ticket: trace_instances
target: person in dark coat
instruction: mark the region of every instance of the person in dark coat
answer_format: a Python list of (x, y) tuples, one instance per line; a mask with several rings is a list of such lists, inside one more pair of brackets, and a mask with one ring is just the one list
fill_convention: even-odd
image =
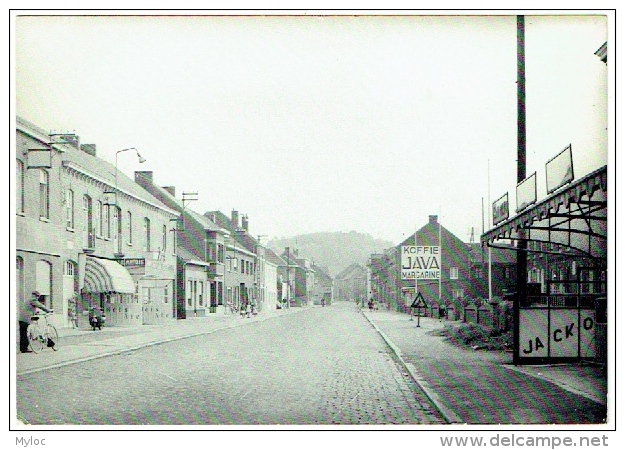
[(19, 303), (18, 319), (19, 325), (19, 334), (20, 332), (19, 340), (20, 352), (25, 353), (31, 352), (28, 347), (28, 339), (27, 330), (32, 317), (38, 309), (42, 310), (46, 312), (51, 312), (52, 310), (46, 307), (42, 302), (43, 298), (37, 291), (33, 291), (31, 299)]

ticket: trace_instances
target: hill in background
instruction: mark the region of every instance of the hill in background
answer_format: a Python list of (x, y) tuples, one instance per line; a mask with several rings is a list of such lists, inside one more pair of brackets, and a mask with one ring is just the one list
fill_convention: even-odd
[(291, 250), (298, 249), (299, 257), (309, 259), (321, 267), (327, 269), (329, 275), (333, 277), (352, 264), (356, 263), (365, 266), (371, 253), (381, 253), (385, 249), (396, 245), (391, 242), (373, 238), (372, 236), (354, 231), (348, 232), (323, 232), (300, 235), (288, 238), (274, 239), (268, 242), (268, 246), (280, 256), (288, 246)]

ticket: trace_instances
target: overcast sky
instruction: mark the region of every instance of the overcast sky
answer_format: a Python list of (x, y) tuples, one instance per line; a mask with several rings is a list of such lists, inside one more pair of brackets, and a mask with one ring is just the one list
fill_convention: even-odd
[[(517, 132), (516, 16), (349, 16), (293, 17), (230, 16), (126, 17), (33, 16), (15, 18), (16, 114), (49, 131), (78, 133), (82, 143), (96, 143), (98, 156), (114, 164), (116, 150), (135, 146), (148, 161), (141, 165), (131, 153), (119, 154), (119, 169), (132, 178), (134, 170), (153, 170), (155, 184), (176, 186), (177, 192), (198, 192), (200, 199), (189, 206), (200, 213), (217, 208), (228, 215), (233, 208), (249, 216), (251, 234), (273, 238), (322, 231), (358, 231), (397, 243), (427, 222), (429, 214), (439, 214), (443, 225), (467, 243), (473, 226), (477, 242), (482, 231), (482, 207), (509, 191), (512, 211), (515, 206)], [(537, 172), (539, 200), (545, 197), (545, 162), (571, 143), (576, 179), (607, 163), (607, 67), (594, 53), (608, 38), (608, 19), (604, 16), (526, 16), (527, 174)]]

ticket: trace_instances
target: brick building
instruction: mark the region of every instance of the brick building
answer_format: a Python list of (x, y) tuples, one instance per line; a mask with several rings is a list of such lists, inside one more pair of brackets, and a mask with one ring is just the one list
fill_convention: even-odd
[(68, 327), (68, 300), (76, 298), (80, 323), (91, 306), (99, 306), (104, 310), (109, 325), (149, 324), (173, 319), (175, 308), (173, 298), (175, 278), (175, 246), (168, 230), (169, 222), (177, 218), (177, 213), (168, 208), (122, 173), (113, 165), (97, 157), (95, 145), (81, 144), (77, 135), (51, 135), (28, 121), (18, 117), (16, 136), (16, 302), (29, 300), (32, 291), (36, 290), (43, 294), (46, 305), (56, 311), (52, 321), (59, 327)]

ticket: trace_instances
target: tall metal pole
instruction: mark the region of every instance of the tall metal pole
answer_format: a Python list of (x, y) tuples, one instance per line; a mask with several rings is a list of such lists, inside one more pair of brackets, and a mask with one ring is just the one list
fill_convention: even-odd
[[(517, 184), (526, 179), (526, 130), (525, 75), (525, 25), (524, 16), (517, 16), (517, 111), (518, 115), (517, 120)], [(518, 352), (520, 348), (519, 335), (520, 311), (521, 300), (526, 298), (527, 292), (527, 253), (526, 255), (527, 244), (522, 230), (520, 230), (517, 245), (517, 294), (514, 300), (514, 345), (515, 349), (513, 359), (513, 364), (518, 364), (520, 360)]]

